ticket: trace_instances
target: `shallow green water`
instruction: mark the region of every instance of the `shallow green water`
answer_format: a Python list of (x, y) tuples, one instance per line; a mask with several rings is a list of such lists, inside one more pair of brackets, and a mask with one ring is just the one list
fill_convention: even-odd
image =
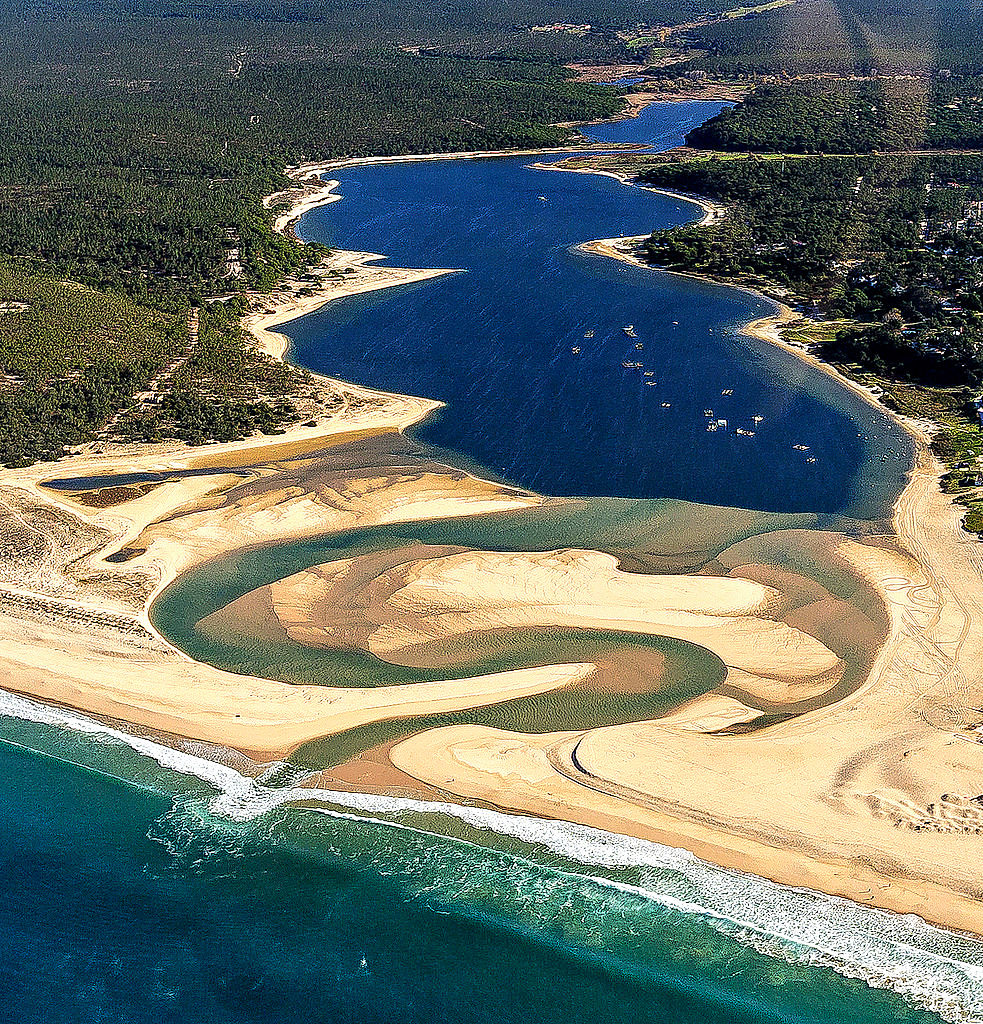
[[(310, 646), (280, 635), (267, 637), (230, 615), (204, 629), (201, 622), (249, 591), (321, 563), (414, 544), (472, 547), (494, 551), (539, 551), (572, 546), (617, 551), (640, 567), (699, 568), (735, 542), (770, 531), (816, 527), (821, 517), (722, 509), (669, 500), (589, 499), (513, 513), (351, 530), (316, 538), (237, 552), (186, 574), (162, 592), (150, 611), (155, 628), (196, 659), (229, 670), (292, 682), (336, 686), (381, 686), (466, 677), (544, 664), (589, 663), (614, 653), (629, 659), (632, 651), (662, 653), (667, 659), (665, 675), (641, 692), (615, 694), (589, 683), (553, 693), (516, 699), (463, 712), (421, 716), (369, 725), (306, 746), (291, 756), (294, 762), (319, 766), (334, 765), (361, 750), (422, 729), (449, 724), (475, 723), (528, 733), (576, 730), (650, 719), (721, 684), (725, 670), (718, 658), (702, 648), (679, 641), (615, 631), (576, 629), (504, 630), (465, 638), (456, 658), (450, 657), (437, 669), (409, 668), (357, 651)], [(857, 586), (853, 580), (838, 580), (835, 568), (814, 560), (804, 548), (797, 555), (784, 540), (777, 546), (788, 567), (819, 579), (834, 591)], [(821, 519), (826, 527), (859, 528), (865, 526), (828, 516)], [(856, 683), (856, 672), (845, 683)]]
[[(181, 752), (0, 692), (0, 859), (3, 1014), (17, 1022), (329, 1022), (449, 1024), (605, 1024), (609, 1022), (871, 1024), (983, 1019), (983, 948), (919, 922), (713, 867), (679, 851), (565, 823), (400, 798), (293, 789), (297, 767), (276, 763), (257, 781), (192, 750)], [(413, 247), (451, 237), (447, 257), (478, 251), (446, 228), (455, 221), (505, 245), (517, 242), (501, 212), (512, 208), (529, 226), (513, 276), (545, 300), (533, 318), (493, 279), (482, 292), (458, 291), (473, 274), (341, 305), (305, 322), (296, 352), (344, 377), (370, 366), (396, 375), (367, 383), (420, 382), (421, 393), (481, 399), (488, 418), (435, 420), (428, 436), (525, 483), (555, 480), (563, 493), (673, 494), (791, 509), (849, 510), (853, 515), (882, 515), (904, 473), (904, 456), (881, 416), (780, 353), (734, 338), (733, 326), (761, 304), (700, 286), (668, 285), (569, 253), (569, 244), (616, 230), (684, 219), (690, 208), (667, 201), (652, 222), (650, 200), (626, 202), (609, 182), (570, 175), (549, 185), (551, 203), (539, 203), (543, 180), (508, 160), (501, 164), (377, 169), (345, 182), (341, 233), (357, 228), (360, 248), (387, 237), (402, 261)], [(580, 546), (616, 551), (630, 569), (695, 569), (736, 540), (783, 528), (864, 530), (868, 527), (811, 514), (773, 515), (663, 501), (594, 498), (533, 513), (365, 531), (245, 553), (202, 568), (171, 586), (152, 609), (156, 625), (198, 657), (330, 683), (322, 653), (233, 649), (195, 633), (195, 622), (249, 590), (340, 554), (415, 541), (502, 550)], [(664, 652), (673, 663), (670, 687), (644, 696), (645, 711), (709, 684), (720, 664), (688, 646), (578, 630), (514, 636), (522, 659), (631, 647)], [(738, 380), (741, 417), (757, 410), (769, 417), (758, 448), (704, 430), (703, 405)], [(655, 404), (644, 381), (622, 372), (621, 324), (644, 313), (666, 389)], [(654, 107), (635, 127), (670, 143), (706, 113)], [(495, 308), (506, 308), (519, 341), (514, 364), (487, 353)], [(543, 701), (493, 711), (533, 728), (565, 719), (571, 710)], [(592, 358), (572, 370), (569, 338), (582, 336), (608, 300), (611, 314)], [(459, 377), (463, 308), (489, 370)], [(791, 567), (812, 573), (834, 591), (850, 584), (807, 551), (787, 554)], [(365, 686), (398, 669), (363, 658), (340, 668)], [(792, 431), (820, 449), (820, 470), (791, 454)], [(623, 715), (622, 704), (586, 692), (583, 707), (592, 715)], [(461, 661), (465, 671), (500, 664), (501, 651), (484, 648)], [(508, 436), (508, 424), (528, 405), (523, 436)], [(572, 217), (570, 237), (556, 238), (559, 216)], [(616, 424), (597, 417), (595, 406), (623, 414)], [(548, 407), (552, 395), (568, 402), (562, 417)], [(416, 238), (395, 228), (408, 218), (419, 227)], [(395, 213), (379, 207), (379, 190), (392, 198)], [(567, 314), (545, 308), (558, 295)], [(625, 226), (612, 214), (631, 206)]]

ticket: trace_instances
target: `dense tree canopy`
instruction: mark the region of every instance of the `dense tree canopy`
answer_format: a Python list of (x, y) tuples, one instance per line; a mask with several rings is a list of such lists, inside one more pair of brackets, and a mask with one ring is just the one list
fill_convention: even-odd
[(787, 295), (831, 316), (854, 318), (869, 325), (841, 335), (830, 351), (842, 358), (850, 357), (889, 376), (953, 385), (983, 380), (983, 155), (951, 156), (757, 157), (702, 159), (656, 165), (644, 171), (643, 179), (658, 186), (718, 198), (728, 205), (728, 215), (716, 225), (656, 232), (647, 245), (650, 260), (660, 265), (781, 287)]
[(942, 69), (962, 74), (978, 74), (983, 68), (983, 25), (977, 0), (953, 0), (944, 4), (936, 0), (799, 0), (794, 4), (764, 12), (752, 18), (721, 21), (694, 31), (692, 41), (701, 52), (700, 65), (718, 73), (801, 75), (886, 75), (911, 74), (928, 77)]
[[(239, 324), (241, 303), (202, 305), (208, 297), (265, 289), (322, 254), (273, 232), (262, 198), (288, 185), (286, 165), (336, 157), (559, 144), (572, 134), (559, 123), (610, 115), (621, 105), (615, 89), (573, 83), (560, 61), (572, 57), (624, 57), (624, 46), (611, 31), (533, 33), (498, 3), (463, 12), (456, 5), (349, 2), (221, 3), (204, 11), (199, 4), (54, 0), (0, 5), (0, 296), (0, 372), (6, 374), (0, 405), (0, 460), (12, 465), (50, 456), (89, 437), (110, 419), (117, 435), (148, 439), (225, 440), (286, 423), (296, 416), (290, 397), (310, 389), (296, 374), (250, 351)], [(571, 16), (591, 9), (605, 25), (618, 5), (571, 4)], [(148, 405), (131, 401), (150, 382), (164, 390)], [(189, 311), (200, 307), (200, 327), (189, 351)], [(529, 4), (527, 15), (547, 17), (547, 7)], [(688, 0), (666, 0), (666, 11), (686, 8)]]

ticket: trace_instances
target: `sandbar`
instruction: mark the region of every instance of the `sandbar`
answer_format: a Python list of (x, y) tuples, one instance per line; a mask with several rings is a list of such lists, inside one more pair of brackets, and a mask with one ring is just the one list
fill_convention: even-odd
[[(836, 539), (829, 550), (877, 595), (886, 618), (861, 686), (801, 714), (757, 728), (752, 681), (768, 678), (793, 686), (826, 687), (844, 659), (819, 632), (826, 616), (782, 605), (782, 582), (750, 547), (708, 575), (689, 577), (627, 574), (604, 552), (497, 553), (465, 551), (418, 559), (400, 587), (376, 593), (375, 649), (392, 657), (423, 635), (451, 635), (484, 624), (503, 630), (531, 622), (671, 632), (716, 651), (747, 692), (717, 692), (662, 718), (566, 734), (508, 734), (476, 725), (426, 731), (393, 746), (391, 764), (452, 800), (473, 800), (657, 839), (723, 864), (983, 934), (983, 886), (978, 873), (983, 812), (983, 548), (960, 531), (958, 511), (938, 487), (938, 469), (920, 434), (907, 424), (920, 447), (919, 462), (894, 511), (894, 538)], [(155, 632), (147, 611), (155, 595), (181, 572), (232, 550), (364, 525), (535, 508), (544, 498), (444, 467), (363, 455), (367, 440), (395, 438), (438, 406), (436, 402), (332, 383), (351, 397), (339, 414), (313, 426), (198, 451), (177, 445), (142, 448), (91, 444), (65, 464), (7, 471), (0, 487), (0, 679), (7, 689), (186, 740), (225, 744), (258, 759), (282, 757), (302, 742), (361, 724), (440, 709), (466, 708), (576, 685), (595, 669), (583, 662), (370, 690), (290, 685), (222, 671), (190, 660)], [(154, 489), (103, 508), (43, 486), (53, 477), (166, 471)], [(276, 357), (286, 348), (270, 328), (347, 291), (328, 282), (310, 307), (291, 291), (276, 308), (259, 309), (250, 327)], [(354, 277), (384, 272), (361, 254), (350, 257)]]

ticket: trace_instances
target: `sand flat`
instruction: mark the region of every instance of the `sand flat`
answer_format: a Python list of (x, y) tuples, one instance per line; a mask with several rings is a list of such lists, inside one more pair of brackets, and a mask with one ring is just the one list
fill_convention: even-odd
[(396, 766), (456, 794), (650, 837), (687, 848), (718, 863), (747, 869), (787, 884), (812, 885), (832, 893), (978, 932), (983, 931), (983, 885), (977, 873), (983, 786), (983, 749), (978, 742), (983, 713), (978, 712), (982, 639), (968, 625), (981, 612), (979, 544), (957, 534), (956, 514), (935, 484), (934, 469), (926, 457), (899, 505), (897, 520), (901, 539), (916, 550), (943, 549), (950, 574), (945, 583), (906, 554), (843, 539), (840, 550), (881, 590), (891, 614), (891, 633), (864, 685), (842, 701), (753, 733), (729, 735), (679, 728), (673, 719), (593, 730), (545, 751), (542, 739), (477, 729), (438, 731), (404, 741), (392, 750)]
[(817, 639), (778, 620), (779, 593), (751, 580), (726, 576), (645, 575), (620, 571), (616, 557), (597, 551), (569, 549), (542, 553), (467, 551), (412, 558), (376, 575), (356, 572), (365, 559), (350, 560), (307, 570), (272, 586), (273, 608), (291, 636), (308, 643), (331, 643), (331, 630), (339, 627), (335, 610), (351, 602), (357, 607), (366, 650), (388, 660), (397, 660), (402, 649), (482, 631), (556, 626), (608, 630), (679, 639), (705, 647), (738, 672), (742, 687), (750, 687), (753, 679), (772, 680), (785, 693), (812, 694), (830, 689), (842, 670), (842, 661)]
[[(659, 720), (563, 734), (525, 735), (460, 725), (422, 733), (394, 745), (389, 756), (397, 769), (450, 796), (585, 823), (686, 848), (719, 863), (983, 933), (983, 888), (978, 871), (983, 814), (983, 546), (960, 532), (957, 512), (938, 488), (938, 468), (926, 453), (896, 507), (895, 526), (900, 548), (840, 539), (835, 552), (881, 596), (888, 631), (860, 685), (839, 699), (755, 731), (733, 731), (755, 721), (750, 696), (716, 692)], [(242, 547), (354, 526), (535, 507), (542, 499), (457, 473), (376, 467), (309, 481), (283, 461), (341, 441), (403, 431), (439, 404), (330, 382), (349, 395), (340, 413), (310, 427), (297, 427), (275, 441), (260, 437), (195, 452), (179, 445), (127, 448), (93, 445), (66, 464), (6, 472), (0, 494), (0, 686), (172, 735), (232, 746), (261, 759), (281, 755), (308, 740), (370, 721), (484, 704), (576, 685), (595, 670), (581, 663), (365, 691), (284, 684), (220, 671), (187, 659), (152, 631), (146, 611), (153, 596), (181, 570)], [(595, 628), (669, 631), (722, 653), (739, 688), (778, 700), (811, 680), (823, 683), (841, 656), (819, 627), (823, 621), (843, 622), (841, 605), (775, 574), (747, 544), (748, 553), (713, 576), (625, 579), (609, 556), (589, 551), (507, 555), (467, 552), (420, 560), (400, 586), (374, 602), (398, 614), (373, 629), (377, 650), (392, 650), (423, 633), (562, 621)], [(50, 477), (204, 468), (226, 469), (208, 477), (185, 477), (108, 508), (85, 507), (40, 486)], [(257, 341), (282, 358), (285, 342), (271, 328), (337, 295), (412, 279), (371, 266), (370, 254), (348, 254), (351, 282), (326, 285), (308, 304), (291, 292), (254, 318)], [(772, 342), (774, 322), (753, 327)], [(597, 251), (628, 258), (611, 243)]]

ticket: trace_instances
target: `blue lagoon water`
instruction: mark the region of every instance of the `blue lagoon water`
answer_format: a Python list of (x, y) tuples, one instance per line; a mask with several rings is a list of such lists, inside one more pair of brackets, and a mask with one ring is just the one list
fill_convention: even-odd
[[(736, 334), (741, 324), (774, 311), (771, 303), (738, 290), (638, 268), (576, 251), (577, 244), (596, 238), (639, 234), (694, 219), (695, 207), (606, 177), (529, 169), (530, 158), (357, 167), (334, 172), (343, 200), (311, 212), (300, 224), (301, 236), (336, 246), (382, 253), (396, 266), (462, 268), (465, 272), (422, 284), (343, 299), (286, 326), (296, 362), (347, 381), (443, 400), (448, 406), (416, 433), (421, 439), (465, 455), (509, 481), (551, 495), (681, 498), (711, 504), (783, 511), (837, 512), (874, 517), (888, 512), (910, 466), (910, 447), (902, 431), (877, 410), (783, 350)], [(679, 142), (686, 127), (702, 122), (720, 104), (676, 105), (661, 122), (658, 107), (649, 107), (642, 117), (591, 129), (605, 141), (656, 140), (660, 148)], [(707, 431), (710, 420), (727, 419), (728, 430)], [(754, 438), (734, 433), (737, 427), (756, 430)], [(638, 338), (624, 334), (630, 323)]]
[[(0, 693), (0, 841), (2, 873), (0, 989), (5, 1019), (22, 1022), (417, 1022), (565, 1024), (619, 1022), (864, 1022), (983, 1019), (982, 947), (924, 924), (713, 867), (681, 852), (568, 824), (410, 799), (293, 789), (294, 768), (275, 764), (257, 781), (207, 758), (115, 732), (76, 715)], [(456, 267), (466, 272), (422, 284), (338, 302), (290, 326), (296, 362), (346, 380), (444, 399), (448, 407), (418, 430), (420, 440), (516, 483), (553, 495), (586, 495), (625, 533), (636, 536), (655, 499), (676, 498), (776, 512), (883, 516), (903, 480), (910, 454), (901, 435), (878, 412), (784, 352), (735, 335), (738, 325), (770, 310), (767, 303), (740, 292), (620, 265), (575, 251), (586, 239), (640, 233), (691, 218), (694, 207), (601, 177), (526, 169), (527, 159), (359, 167), (338, 172), (343, 200), (304, 218), (302, 234), (328, 243), (387, 254), (395, 265)], [(598, 139), (671, 145), (712, 111), (705, 104), (654, 107), (635, 121), (595, 128)], [(710, 408), (732, 428), (762, 419), (753, 438), (705, 429)], [(641, 349), (621, 329), (634, 323)]]

